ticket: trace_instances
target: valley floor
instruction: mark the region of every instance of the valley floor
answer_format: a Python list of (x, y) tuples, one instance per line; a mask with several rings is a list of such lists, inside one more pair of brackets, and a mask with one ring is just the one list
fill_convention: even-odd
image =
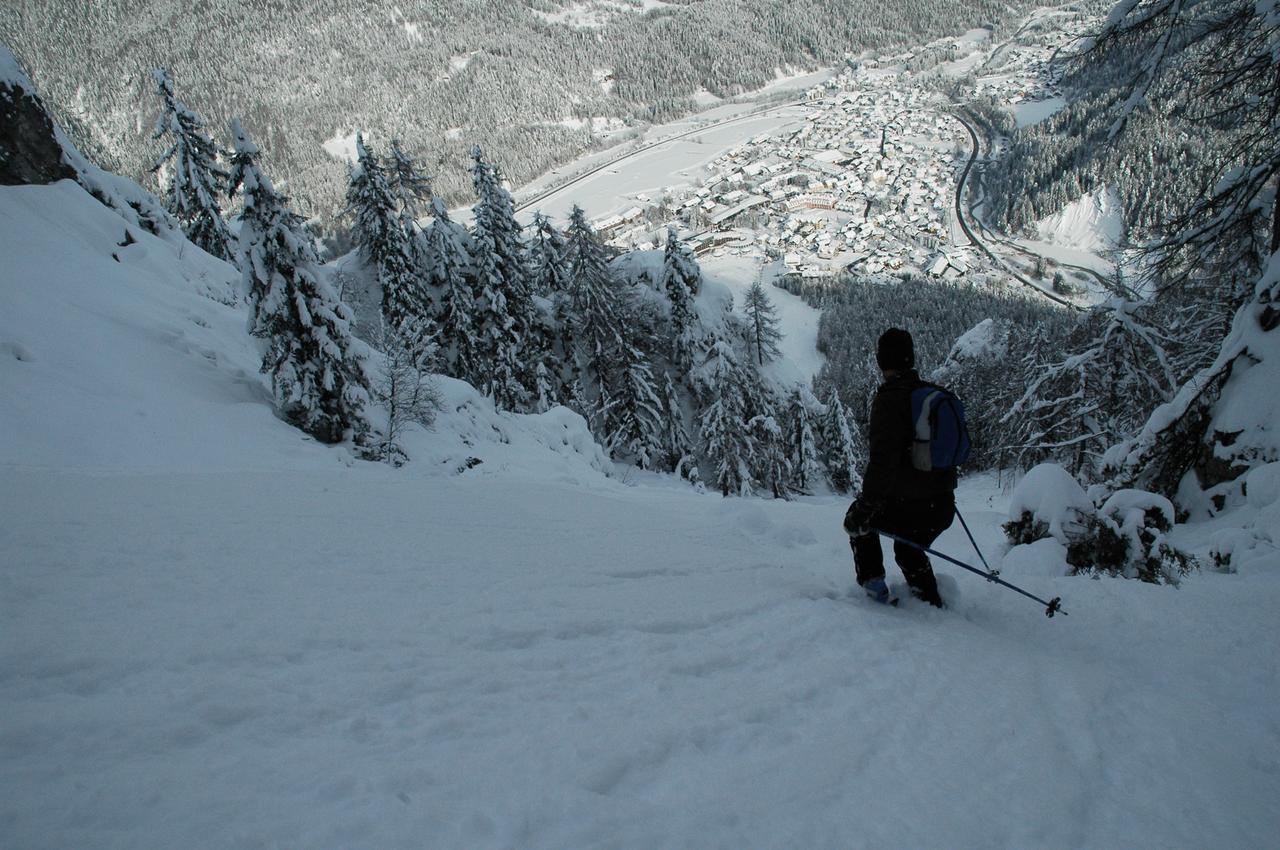
[[(952, 609), (881, 608), (854, 594), (840, 499), (767, 502), (608, 482), (548, 483), (515, 474), (419, 479), (364, 463), (345, 470), (128, 475), (0, 469), (0, 788), (0, 844), (9, 847), (622, 847), (1260, 847), (1280, 831), (1280, 742), (1275, 613), (1280, 602), (1280, 570), (1193, 575), (1178, 590), (1126, 581), (1005, 574), (1037, 594), (1062, 596), (1069, 616), (1047, 620), (1035, 604), (962, 571), (947, 580)], [(998, 557), (1004, 497), (989, 479), (966, 483), (961, 502), (983, 545)], [(957, 524), (938, 546), (961, 555), (969, 546)]]

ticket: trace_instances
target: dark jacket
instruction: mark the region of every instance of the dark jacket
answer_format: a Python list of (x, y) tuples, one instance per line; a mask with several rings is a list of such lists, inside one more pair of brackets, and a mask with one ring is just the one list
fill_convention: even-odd
[(911, 391), (925, 384), (914, 370), (908, 370), (884, 382), (879, 388), (872, 403), (868, 435), (869, 457), (863, 477), (863, 488), (858, 501), (873, 509), (888, 502), (921, 499), (950, 494), (956, 488), (957, 476), (955, 468), (926, 471), (916, 470), (910, 461), (914, 431), (911, 419)]

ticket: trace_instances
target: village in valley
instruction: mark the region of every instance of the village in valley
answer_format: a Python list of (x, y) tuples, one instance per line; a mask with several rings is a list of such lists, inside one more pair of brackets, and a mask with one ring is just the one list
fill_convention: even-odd
[[(963, 144), (963, 126), (943, 110), (946, 101), (934, 91), (903, 85), (898, 73), (883, 73), (863, 62), (808, 92), (809, 108), (803, 127), (780, 136), (760, 135), (714, 159), (701, 186), (664, 196), (654, 210), (675, 219), (697, 254), (745, 253), (783, 262), (787, 273), (810, 277), (828, 277), (846, 270), (873, 274), (910, 267), (950, 276), (967, 271), (969, 259), (955, 245), (954, 197), (957, 175), (969, 156)], [(596, 222), (597, 229), (619, 247), (639, 246), (653, 238), (653, 214), (640, 205)]]
[[(798, 128), (757, 135), (709, 162), (698, 184), (633, 195), (630, 208), (595, 220), (595, 227), (613, 246), (629, 250), (659, 243), (673, 226), (699, 256), (723, 257), (737, 254), (773, 266), (776, 274), (827, 279), (846, 272), (869, 276), (927, 275), (936, 278), (978, 280), (990, 269), (989, 261), (972, 246), (956, 218), (956, 189), (973, 150), (969, 134), (957, 116), (957, 102), (944, 92), (963, 77), (967, 96), (983, 96), (1008, 107), (1020, 124), (1042, 119), (1060, 107), (1054, 72), (1046, 61), (1053, 44), (1006, 44), (990, 51), (987, 30), (977, 30), (897, 56), (853, 59), (836, 75), (804, 92), (806, 113)], [(1002, 147), (997, 140), (989, 155), (998, 156)]]

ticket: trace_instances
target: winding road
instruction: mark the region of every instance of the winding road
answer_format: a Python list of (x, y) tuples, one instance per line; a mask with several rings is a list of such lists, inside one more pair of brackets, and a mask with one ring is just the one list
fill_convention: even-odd
[(988, 247), (966, 220), (966, 212), (963, 198), (970, 173), (977, 159), (980, 149), (978, 136), (976, 130), (963, 116), (960, 111), (956, 111), (953, 116), (965, 127), (971, 138), (972, 145), (970, 157), (957, 183), (954, 202), (957, 221), (965, 235), (973, 245), (1022, 284), (1033, 289), (1039, 294), (1063, 306), (1077, 310), (1082, 308), (1038, 284), (1020, 273)]
[(971, 168), (976, 161), (980, 149), (977, 131), (958, 109), (953, 115), (965, 128), (971, 137), (972, 149), (970, 158), (957, 185), (955, 207), (957, 219), (966, 236), (983, 252), (1022, 283), (1033, 288), (1051, 300), (1080, 310), (1079, 305), (1066, 301), (1039, 283), (1025, 277), (992, 251), (985, 240), (979, 237), (979, 232), (987, 239), (1008, 249), (1032, 257), (1050, 261), (1059, 268), (1069, 269), (1093, 277), (1104, 291), (1114, 291), (1114, 282), (1093, 269), (1042, 255), (1024, 246), (990, 233), (987, 228), (975, 220), (976, 230), (970, 227), (965, 217), (965, 206), (962, 199), (967, 187), (967, 181)]

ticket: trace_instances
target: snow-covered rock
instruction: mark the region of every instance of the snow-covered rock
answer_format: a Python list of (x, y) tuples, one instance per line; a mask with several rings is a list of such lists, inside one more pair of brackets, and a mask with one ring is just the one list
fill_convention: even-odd
[(0, 43), (0, 185), (45, 184), (74, 175), (74, 171), (63, 161), (62, 150), (54, 131), (54, 125), (44, 105), (37, 95), (31, 82), (7, 47)]

